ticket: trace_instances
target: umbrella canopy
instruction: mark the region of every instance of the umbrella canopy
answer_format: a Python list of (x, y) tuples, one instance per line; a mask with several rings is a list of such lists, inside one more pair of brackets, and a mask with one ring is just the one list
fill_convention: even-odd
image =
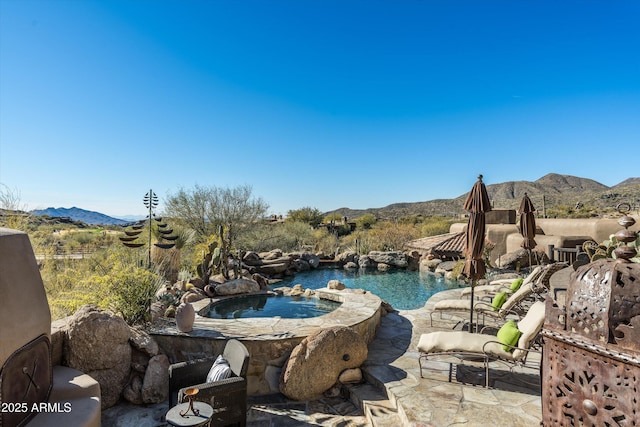
[(519, 211), (520, 216), (519, 231), (523, 238), (521, 245), (524, 249), (530, 250), (534, 248), (537, 244), (534, 239), (536, 234), (535, 212), (535, 208), (526, 192), (520, 204)]
[(483, 257), (483, 253), (485, 237), (485, 213), (491, 211), (491, 206), (486, 187), (482, 181), (482, 175), (478, 175), (478, 180), (474, 185), (464, 204), (464, 209), (469, 212), (469, 220), (466, 232), (465, 243), (465, 264), (463, 270), (463, 274), (471, 280), (471, 296), (470, 319), (469, 330), (471, 330), (473, 323), (473, 302), (474, 298), (473, 291), (477, 279), (484, 278), (486, 271), (485, 263)]
[(474, 185), (464, 204), (464, 209), (469, 212), (469, 220), (466, 232), (465, 243), (465, 265), (462, 273), (473, 281), (484, 277), (486, 272), (483, 256), (484, 243), (485, 239), (485, 213), (491, 211), (491, 206), (486, 187), (482, 181), (482, 175), (479, 175), (478, 180)]

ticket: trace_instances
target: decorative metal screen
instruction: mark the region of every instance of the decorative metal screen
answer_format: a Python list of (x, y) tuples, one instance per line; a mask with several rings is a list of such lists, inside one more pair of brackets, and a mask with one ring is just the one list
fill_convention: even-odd
[(600, 354), (579, 347), (578, 343), (566, 341), (556, 334), (545, 334), (545, 357), (543, 365), (543, 422), (545, 426), (610, 427), (640, 426), (640, 366), (621, 359), (624, 355)]
[(599, 427), (640, 427), (640, 265), (619, 260), (602, 259), (580, 267), (572, 275), (567, 287), (565, 305), (549, 297), (546, 304), (546, 317), (543, 331), (544, 345), (542, 367), (542, 411), (544, 426)]

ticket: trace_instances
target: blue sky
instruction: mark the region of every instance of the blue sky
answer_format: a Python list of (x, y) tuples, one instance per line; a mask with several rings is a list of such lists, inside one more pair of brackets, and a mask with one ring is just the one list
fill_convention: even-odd
[(18, 191), (28, 209), (75, 206), (116, 216), (145, 213), (142, 198), (151, 187), (162, 199), (180, 188), (214, 185), (228, 188), (247, 184), (279, 214), (308, 205), (326, 211), (341, 207), (364, 208), (458, 196), (468, 191), (481, 172), (487, 184), (516, 180), (535, 180), (551, 172), (590, 178), (610, 186), (640, 174), (638, 155), (640, 136), (640, 2), (634, 1), (273, 1), (124, 1), (0, 0), (0, 183)]

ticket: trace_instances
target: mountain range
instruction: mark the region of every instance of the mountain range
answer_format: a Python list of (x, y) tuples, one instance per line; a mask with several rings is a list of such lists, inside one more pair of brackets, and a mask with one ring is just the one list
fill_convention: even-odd
[(90, 225), (125, 225), (131, 223), (131, 221), (115, 218), (109, 216), (98, 212), (86, 210), (77, 207), (67, 208), (56, 208), (50, 207), (42, 210), (33, 210), (29, 212), (33, 215), (40, 216), (45, 215), (54, 218), (61, 217), (66, 218), (70, 218), (75, 221), (80, 221)]
[[(535, 181), (513, 181), (487, 185), (487, 191), (495, 209), (517, 209), (523, 196), (527, 193), (538, 210), (551, 206), (564, 205), (574, 206), (579, 203), (601, 209), (612, 208), (624, 201), (636, 206), (640, 203), (640, 178), (629, 178), (620, 183), (610, 187), (590, 179), (551, 173)], [(453, 199), (438, 199), (424, 202), (398, 203), (379, 208), (359, 209), (341, 208), (325, 213), (325, 215), (336, 213), (342, 216), (353, 218), (369, 213), (383, 219), (396, 218), (412, 215), (432, 216), (437, 215), (456, 215), (464, 213), (462, 208), (468, 192)], [(51, 217), (66, 217), (92, 225), (123, 225), (133, 222), (129, 220), (114, 218), (101, 213), (73, 207), (71, 208), (52, 208), (30, 211), (35, 215), (47, 215)]]
[[(546, 175), (535, 181), (512, 181), (496, 184), (486, 185), (488, 194), (494, 209), (518, 209), (521, 200), (526, 192), (538, 210), (552, 206), (567, 205), (572, 207), (579, 203), (588, 206), (593, 206), (599, 209), (614, 208), (618, 203), (627, 202), (636, 207), (640, 202), (640, 178), (629, 178), (611, 187), (590, 179), (552, 173)], [(438, 199), (424, 202), (398, 203), (379, 208), (360, 209), (340, 208), (326, 214), (336, 213), (353, 219), (369, 212), (379, 218), (398, 218), (411, 215), (421, 215), (425, 216), (444, 215), (452, 216), (464, 213), (463, 206), (468, 192), (453, 199)]]

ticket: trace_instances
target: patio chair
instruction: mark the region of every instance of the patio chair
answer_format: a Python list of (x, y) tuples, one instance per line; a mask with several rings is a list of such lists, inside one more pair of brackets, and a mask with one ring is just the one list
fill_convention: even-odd
[[(476, 334), (463, 331), (445, 331), (433, 332), (421, 335), (417, 348), (420, 353), (419, 360), (420, 374), (423, 379), (424, 362), (431, 360), (445, 359), (455, 357), (461, 364), (466, 361), (483, 362), (485, 377), (485, 387), (489, 387), (490, 382), (489, 373), (489, 363), (497, 361), (501, 362), (508, 366), (511, 373), (516, 366), (531, 368), (539, 368), (538, 362), (533, 367), (531, 362), (526, 364), (530, 353), (537, 353), (541, 355), (541, 351), (531, 348), (542, 328), (545, 317), (545, 302), (537, 301), (530, 308), (525, 316), (516, 324), (512, 321), (508, 321), (498, 332), (497, 336), (486, 334)], [(454, 361), (449, 361), (449, 382), (451, 380)]]
[(207, 376), (216, 358), (195, 360), (169, 365), (169, 398), (171, 407), (187, 401), (185, 394), (187, 388), (198, 388), (199, 392), (192, 399), (207, 403), (213, 407), (214, 411), (211, 425), (222, 426), (236, 423), (241, 426), (246, 426), (247, 398), (247, 384), (246, 377), (250, 356), (245, 346), (239, 340), (231, 339), (226, 343), (222, 356), (229, 364), (231, 371), (231, 377), (213, 382), (207, 382)]
[[(475, 286), (474, 293), (480, 299), (484, 297), (491, 296), (503, 291), (510, 294), (518, 290), (510, 288), (516, 279), (499, 279), (492, 281), (486, 285)], [(543, 271), (543, 266), (536, 266), (522, 281), (520, 287), (529, 283), (535, 282)], [(469, 297), (471, 293), (471, 287), (462, 288), (461, 297)]]
[[(483, 322), (488, 317), (497, 320), (502, 320), (511, 315), (519, 318), (523, 316), (533, 301), (542, 300), (548, 289), (550, 277), (556, 272), (563, 268), (567, 267), (567, 263), (555, 263), (544, 266), (536, 280), (523, 285), (515, 292), (509, 296), (503, 295), (506, 299), (501, 304), (497, 300), (501, 295), (496, 295), (492, 301), (473, 301), (473, 309), (477, 316), (481, 316)], [(431, 326), (433, 326), (433, 316), (435, 313), (454, 312), (460, 312), (469, 313), (472, 305), (472, 301), (468, 299), (439, 300), (434, 306), (434, 310), (429, 313), (430, 317)], [(478, 322), (477, 327), (481, 324)]]

